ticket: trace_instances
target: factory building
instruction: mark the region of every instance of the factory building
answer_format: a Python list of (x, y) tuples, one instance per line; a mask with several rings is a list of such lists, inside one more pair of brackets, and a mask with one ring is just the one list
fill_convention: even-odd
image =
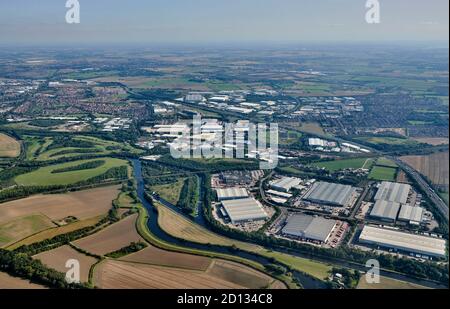
[(333, 183), (323, 182), (317, 182), (313, 184), (313, 185), (303, 197), (303, 199), (314, 203), (323, 204), (342, 207), (347, 205), (352, 197), (356, 189), (352, 186)]
[(408, 199), (409, 194), (411, 190), (411, 186), (409, 184), (395, 183), (385, 181), (381, 183), (375, 196), (375, 200), (382, 200), (390, 202), (395, 202), (401, 204), (406, 204)]
[(265, 220), (268, 216), (263, 207), (261, 203), (253, 198), (243, 198), (245, 199), (227, 200), (223, 200), (222, 205), (227, 215), (233, 224), (241, 223), (250, 221)]
[(420, 207), (415, 207), (408, 205), (403, 205), (401, 208), (398, 218), (399, 221), (406, 222), (412, 225), (420, 225), (423, 221), (423, 217), (425, 210), (424, 208)]
[(366, 225), (363, 229), (359, 238), (360, 243), (378, 246), (382, 248), (387, 248), (406, 253), (419, 255), (422, 256), (444, 258), (446, 257), (446, 241), (440, 238), (430, 237), (422, 235), (403, 232), (397, 230), (375, 227)]
[(271, 188), (278, 191), (284, 192), (288, 192), (294, 187), (298, 186), (301, 182), (302, 181), (298, 178), (290, 177), (284, 177), (280, 179), (273, 181), (270, 185)]
[(198, 94), (190, 94), (186, 96), (185, 95), (184, 102), (189, 103), (198, 103), (206, 101), (206, 100), (202, 95)]
[(377, 200), (374, 205), (370, 214), (371, 217), (381, 220), (391, 222), (395, 222), (401, 206), (399, 203), (386, 201), (382, 200)]
[(286, 225), (282, 230), (282, 234), (287, 236), (294, 237), (322, 242), (323, 243), (327, 242), (337, 222), (335, 220), (331, 220), (325, 219), (321, 217), (315, 217), (307, 215), (299, 214), (290, 216), (288, 220)]
[(291, 198), (293, 195), (289, 193), (282, 192), (274, 190), (267, 190), (266, 193), (272, 195), (273, 195), (287, 199)]
[(232, 200), (247, 198), (249, 197), (248, 191), (244, 188), (236, 187), (232, 187), (234, 188), (224, 188), (216, 189), (217, 196), (219, 201)]

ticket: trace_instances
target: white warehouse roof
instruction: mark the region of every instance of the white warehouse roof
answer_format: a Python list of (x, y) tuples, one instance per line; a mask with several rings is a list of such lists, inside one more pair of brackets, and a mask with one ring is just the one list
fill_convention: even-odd
[(334, 183), (322, 182), (313, 183), (313, 185), (303, 197), (303, 199), (317, 203), (329, 204), (339, 206), (345, 206), (349, 201), (355, 191), (355, 188), (351, 186)]
[(404, 221), (415, 222), (419, 223), (422, 222), (422, 219), (425, 209), (421, 207), (415, 207), (408, 205), (403, 205), (401, 208), (398, 218), (399, 220)]
[(400, 204), (395, 202), (390, 202), (382, 200), (377, 200), (370, 214), (371, 217), (374, 217), (387, 220), (395, 221), (399, 212), (400, 208)]
[(291, 188), (296, 186), (300, 184), (301, 182), (302, 181), (298, 178), (288, 177), (283, 177), (282, 179), (276, 180), (271, 183), (271, 187), (278, 190), (289, 191), (291, 190)]
[(411, 185), (407, 184), (389, 182), (383, 181), (380, 186), (375, 197), (375, 200), (383, 200), (391, 202), (396, 202), (402, 204), (406, 204), (408, 196), (411, 189)]
[(217, 194), (219, 201), (226, 200), (234, 199), (247, 198), (250, 196), (245, 188), (236, 187), (232, 187), (234, 188), (230, 188), (216, 189)]
[(362, 231), (359, 240), (363, 243), (373, 244), (419, 254), (438, 257), (445, 257), (446, 253), (446, 241), (443, 239), (408, 233), (395, 230), (381, 228), (370, 226), (365, 226)]
[(297, 214), (290, 217), (287, 222), (286, 226), (282, 230), (283, 234), (314, 240), (325, 242), (327, 241), (332, 231), (336, 224), (336, 220), (330, 220), (320, 217), (315, 217), (301, 214)]
[(246, 221), (263, 220), (267, 218), (268, 216), (260, 202), (252, 198), (244, 198), (246, 199), (228, 200), (222, 201), (222, 205), (233, 223), (237, 223)]

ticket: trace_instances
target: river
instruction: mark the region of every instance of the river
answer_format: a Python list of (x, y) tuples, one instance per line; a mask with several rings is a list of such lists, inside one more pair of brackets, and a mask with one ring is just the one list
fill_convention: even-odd
[[(273, 263), (269, 259), (262, 256), (241, 251), (231, 251), (227, 248), (219, 246), (202, 244), (192, 242), (178, 239), (168, 234), (159, 227), (156, 209), (149, 203), (145, 197), (145, 185), (142, 174), (142, 165), (139, 159), (130, 159), (133, 165), (134, 177), (137, 183), (137, 194), (142, 203), (149, 213), (148, 227), (155, 236), (162, 240), (182, 247), (225, 254), (232, 254), (264, 265)], [(447, 287), (425, 280), (420, 280), (397, 273), (383, 270), (379, 273), (383, 276), (398, 280), (405, 281), (433, 288), (447, 288)], [(201, 194), (202, 187), (199, 178), (199, 202), (197, 206), (198, 215), (194, 221), (183, 213), (175, 206), (162, 199), (160, 201), (163, 205), (170, 208), (179, 214), (199, 225), (207, 228), (202, 209)], [(297, 271), (293, 271), (293, 275), (302, 285), (306, 289), (317, 289), (326, 288), (324, 282)], [(329, 261), (324, 258), (314, 257), (315, 260), (327, 263), (332, 263), (340, 266), (363, 271), (367, 270), (364, 266), (350, 262), (340, 261)], [(304, 254), (287, 250), (275, 249), (277, 251), (304, 258), (312, 258)]]
[[(168, 234), (159, 227), (157, 213), (154, 207), (149, 203), (145, 197), (145, 184), (142, 175), (142, 166), (140, 160), (134, 159), (132, 161), (134, 173), (134, 177), (137, 183), (137, 195), (140, 200), (149, 213), (149, 219), (147, 223), (149, 230), (158, 238), (166, 242), (174, 244), (182, 247), (224, 254), (232, 254), (264, 265), (273, 263), (269, 259), (256, 254), (253, 254), (241, 251), (232, 251), (227, 248), (219, 246), (195, 243), (178, 239)], [(325, 284), (321, 281), (297, 271), (292, 273), (305, 289), (316, 289), (325, 288)], [(202, 215), (201, 206), (199, 206), (196, 222), (198, 224), (205, 225), (204, 218), (201, 218)], [(179, 209), (168, 203), (163, 202), (164, 205), (176, 211), (187, 218)]]

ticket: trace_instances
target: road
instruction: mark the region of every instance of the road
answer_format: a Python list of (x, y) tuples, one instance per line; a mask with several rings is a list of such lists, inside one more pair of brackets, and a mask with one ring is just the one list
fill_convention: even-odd
[(439, 212), (444, 216), (447, 221), (449, 220), (449, 208), (447, 205), (434, 190), (424, 179), (421, 174), (411, 167), (399, 159), (394, 157), (388, 157), (392, 160), (412, 178), (415, 180), (417, 184), (423, 191), (436, 207)]

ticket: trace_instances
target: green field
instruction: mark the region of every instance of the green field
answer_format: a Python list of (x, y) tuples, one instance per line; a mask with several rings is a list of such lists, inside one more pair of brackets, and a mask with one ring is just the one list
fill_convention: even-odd
[[(279, 144), (282, 145), (291, 145), (297, 143), (302, 136), (303, 135), (299, 132), (293, 131), (288, 131), (280, 134), (279, 140)], [(267, 139), (268, 139), (267, 143), (269, 143), (270, 136), (268, 136)]]
[[(125, 152), (135, 153), (137, 154), (142, 153), (142, 150), (137, 149), (128, 144), (105, 140), (94, 137), (86, 136), (77, 136), (72, 139), (75, 141), (88, 142), (92, 143), (92, 147), (87, 148), (69, 147), (61, 147), (48, 150), (46, 149), (52, 145), (53, 140), (46, 138), (45, 142), (40, 150), (40, 152), (37, 156), (34, 152), (32, 157), (36, 157), (36, 160), (40, 161), (57, 160), (55, 159), (75, 157), (82, 155), (106, 155), (114, 153)], [(34, 150), (36, 146), (33, 143), (31, 149)]]
[(411, 146), (419, 144), (417, 141), (411, 140), (406, 138), (388, 137), (359, 137), (354, 139), (376, 145), (386, 144), (387, 145), (394, 145)]
[(161, 185), (156, 185), (151, 187), (151, 190), (155, 192), (160, 195), (160, 197), (166, 200), (172, 204), (176, 206), (179, 200), (180, 196), (180, 194), (182, 189), (186, 178), (180, 178), (175, 182), (167, 184)]
[(397, 172), (397, 169), (395, 168), (386, 167), (382, 166), (374, 166), (369, 175), (369, 179), (383, 181), (395, 181)]
[(374, 159), (370, 158), (357, 158), (353, 159), (350, 159), (338, 160), (323, 162), (319, 162), (311, 164), (313, 166), (320, 168), (324, 168), (331, 172), (334, 172), (340, 170), (349, 168), (353, 169), (357, 169), (361, 168), (370, 169), (374, 163)]
[(440, 192), (442, 193), (439, 193), (440, 196), (444, 201), (448, 206), (449, 204), (449, 195), (448, 191), (447, 193)]
[(91, 160), (83, 160), (47, 166), (26, 174), (20, 175), (15, 178), (15, 182), (19, 185), (28, 186), (38, 185), (38, 186), (61, 185), (65, 185), (72, 184), (89, 179), (93, 177), (98, 176), (115, 167), (127, 166), (128, 162), (123, 160), (111, 158), (104, 158), (105, 164), (97, 168), (53, 174), (52, 171), (58, 169), (76, 166), (87, 162), (96, 161), (95, 159)]
[(357, 287), (357, 289), (426, 289), (426, 287), (411, 283), (397, 280), (385, 277), (380, 277), (380, 283), (376, 284), (370, 284), (366, 281), (364, 276), (362, 276)]
[(384, 157), (381, 157), (377, 159), (376, 164), (378, 166), (382, 166), (396, 168), (399, 166), (394, 162)]

